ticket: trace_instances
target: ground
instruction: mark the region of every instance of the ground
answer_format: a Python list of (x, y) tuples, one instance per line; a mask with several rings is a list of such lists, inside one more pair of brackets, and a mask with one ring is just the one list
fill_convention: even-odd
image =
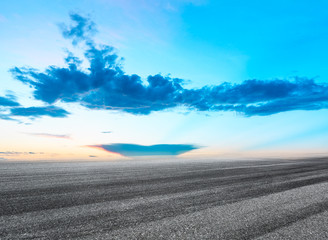
[(52, 163), (12, 162), (0, 162), (0, 239), (156, 239), (328, 239), (328, 173), (328, 158), (291, 160), (223, 161), (211, 160), (195, 161), (144, 161)]

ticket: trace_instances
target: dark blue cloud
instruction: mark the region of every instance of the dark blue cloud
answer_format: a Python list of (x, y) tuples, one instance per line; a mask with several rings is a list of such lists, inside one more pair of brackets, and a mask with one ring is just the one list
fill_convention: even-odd
[(44, 107), (29, 107), (25, 108), (23, 107), (13, 108), (9, 111), (11, 111), (11, 116), (16, 116), (35, 117), (46, 116), (62, 118), (62, 117), (66, 117), (69, 113), (65, 110), (61, 108), (53, 106), (48, 106)]
[(195, 149), (199, 149), (196, 146), (187, 144), (162, 144), (146, 146), (143, 145), (131, 144), (115, 143), (117, 144), (102, 145), (98, 145), (90, 146), (88, 147), (99, 148), (109, 152), (116, 153), (120, 154), (124, 156), (140, 156), (163, 155), (178, 155)]
[(34, 98), (50, 104), (60, 101), (65, 102), (77, 102), (90, 109), (99, 109), (118, 110), (134, 114), (149, 114), (153, 112), (173, 108), (177, 106), (184, 106), (191, 110), (204, 111), (234, 111), (249, 116), (264, 116), (292, 110), (312, 110), (327, 109), (328, 93), (328, 84), (317, 83), (312, 79), (305, 78), (283, 79), (276, 79), (267, 81), (261, 80), (248, 80), (237, 84), (225, 83), (215, 86), (207, 86), (197, 89), (188, 89), (183, 87), (183, 80), (159, 75), (148, 76), (144, 81), (139, 75), (126, 75), (122, 68), (122, 59), (118, 57), (113, 47), (104, 45), (98, 45), (89, 37), (95, 31), (95, 24), (87, 18), (72, 13), (71, 18), (75, 24), (69, 27), (62, 25), (62, 32), (64, 37), (72, 40), (74, 44), (79, 42), (84, 44), (84, 56), (90, 67), (84, 70), (81, 66), (82, 60), (74, 56), (70, 52), (66, 60), (66, 67), (49, 66), (43, 73), (31, 68), (16, 68), (10, 69), (16, 79), (30, 85), (34, 88)]
[(7, 113), (8, 109), (15, 107), (17, 107), (21, 105), (16, 101), (16, 97), (12, 95), (7, 95), (4, 97), (0, 96), (0, 119), (5, 120), (7, 120), (16, 121), (21, 122), (13, 118)]
[(22, 123), (22, 122), (12, 117), (19, 116), (33, 117), (34, 118), (43, 116), (58, 117), (64, 117), (68, 115), (69, 113), (65, 110), (54, 106), (40, 107), (30, 107), (26, 108), (21, 106), (16, 100), (15, 96), (11, 94), (7, 94), (5, 98), (0, 96), (0, 108), (1, 106), (0, 113), (0, 119), (5, 120), (18, 121), (16, 122)]
[(59, 27), (61, 28), (63, 36), (68, 39), (72, 40), (73, 45), (75, 45), (81, 41), (88, 40), (92, 34), (93, 34), (97, 31), (94, 22), (87, 18), (81, 16), (78, 14), (72, 13), (71, 12), (70, 17), (73, 22), (73, 25), (69, 26), (69, 27), (64, 24), (60, 24)]
[(199, 90), (188, 90), (184, 92), (182, 99), (186, 105), (192, 106), (201, 111), (207, 110), (216, 111), (233, 111), (241, 113), (247, 116), (252, 116), (256, 115), (261, 116), (270, 115), (282, 112), (294, 110), (316, 110), (328, 108), (328, 85), (315, 83), (313, 79), (301, 78), (295, 78), (292, 80), (279, 80), (281, 79), (267, 81), (259, 80), (247, 80), (240, 84), (231, 84), (225, 83), (218, 86), (210, 87), (206, 87)]
[(14, 100), (14, 98), (12, 96), (8, 97), (1, 97), (0, 95), (0, 106), (11, 107), (21, 106), (20, 105), (20, 104)]

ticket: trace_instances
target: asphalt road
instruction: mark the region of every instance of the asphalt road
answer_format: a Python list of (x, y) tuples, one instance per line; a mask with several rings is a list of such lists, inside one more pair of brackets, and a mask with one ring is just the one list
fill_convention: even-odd
[(0, 162), (0, 239), (299, 239), (328, 239), (328, 158), (297, 160), (235, 161), (187, 161), (179, 162), (167, 161), (129, 162), (43, 163), (22, 163)]

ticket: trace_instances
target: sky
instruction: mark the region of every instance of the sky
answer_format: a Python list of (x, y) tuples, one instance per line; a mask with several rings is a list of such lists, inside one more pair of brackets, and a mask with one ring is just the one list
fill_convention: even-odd
[(9, 1), (0, 1), (0, 160), (78, 160), (103, 161), (147, 158), (156, 159), (235, 159), (277, 157), (302, 157), (323, 156), (328, 154), (328, 45), (328, 26), (327, 1), (279, 0), (272, 1), (202, 0), (101, 0)]

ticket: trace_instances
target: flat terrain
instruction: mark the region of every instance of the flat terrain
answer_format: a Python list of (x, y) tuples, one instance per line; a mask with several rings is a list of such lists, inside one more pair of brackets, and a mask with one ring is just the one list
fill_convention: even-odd
[(314, 159), (250, 161), (184, 161), (179, 163), (171, 161), (126, 162), (120, 163), (116, 162), (44, 163), (22, 163), (0, 162), (0, 239), (183, 239), (328, 239), (328, 157)]

